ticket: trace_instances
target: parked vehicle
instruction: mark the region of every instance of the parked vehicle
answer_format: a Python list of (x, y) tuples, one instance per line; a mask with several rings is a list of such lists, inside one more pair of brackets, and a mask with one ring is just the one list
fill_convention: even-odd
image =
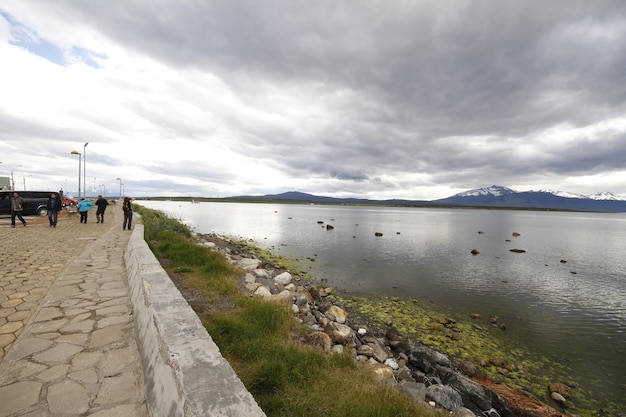
[(62, 202), (62, 206), (64, 207), (71, 206), (75, 206), (79, 203), (76, 200), (69, 197), (63, 197)]
[[(24, 206), (23, 215), (30, 215), (37, 214), (43, 216), (47, 215), (48, 208), (47, 203), (50, 196), (53, 191), (17, 191), (24, 200)], [(14, 191), (12, 190), (4, 190), (0, 192), (0, 214), (11, 214), (11, 201)]]

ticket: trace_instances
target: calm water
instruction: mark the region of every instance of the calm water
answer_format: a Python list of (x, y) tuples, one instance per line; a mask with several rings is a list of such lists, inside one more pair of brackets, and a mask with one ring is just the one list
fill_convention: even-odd
[[(252, 239), (260, 246), (291, 258), (316, 257), (316, 262), (302, 261), (302, 267), (318, 278), (327, 278), (330, 284), (354, 292), (375, 292), (424, 301), (433, 301), (463, 315), (479, 311), (484, 317), (498, 314), (507, 325), (506, 337), (516, 338), (533, 352), (569, 366), (574, 380), (587, 381), (590, 389), (626, 407), (626, 215), (618, 214), (436, 209), (223, 203), (201, 203), (140, 201), (142, 205), (163, 211), (184, 221), (197, 231)], [(333, 225), (335, 230), (327, 231), (318, 221)], [(518, 254), (510, 252), (511, 248), (524, 249), (526, 253)], [(481, 253), (476, 256), (470, 255), (473, 248)], [(383, 232), (383, 237), (376, 237), (375, 232)]]

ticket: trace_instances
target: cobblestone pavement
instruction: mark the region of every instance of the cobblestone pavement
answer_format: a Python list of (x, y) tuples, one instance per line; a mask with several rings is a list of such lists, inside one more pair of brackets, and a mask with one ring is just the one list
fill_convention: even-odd
[(97, 224), (93, 209), (88, 224), (80, 224), (77, 215), (64, 213), (56, 228), (50, 228), (46, 217), (29, 217), (25, 228), (18, 222), (16, 228), (10, 228), (10, 219), (0, 217), (0, 417), (71, 416), (133, 416), (142, 417), (147, 416), (143, 383), (123, 255), (131, 232), (121, 230), (122, 215), (120, 207), (111, 205), (107, 211), (104, 224)]

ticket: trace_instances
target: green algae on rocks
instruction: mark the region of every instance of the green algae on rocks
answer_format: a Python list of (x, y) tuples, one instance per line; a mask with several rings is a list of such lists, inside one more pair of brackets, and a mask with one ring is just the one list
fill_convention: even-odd
[(391, 325), (407, 338), (417, 341), (451, 357), (457, 363), (465, 359), (474, 364), (481, 375), (495, 382), (504, 383), (510, 387), (526, 391), (532, 391), (535, 396), (546, 402), (545, 387), (551, 382), (547, 375), (554, 374), (559, 366), (544, 359), (534, 357), (525, 349), (497, 336), (496, 332), (502, 332), (489, 323), (482, 322), (477, 324), (475, 319), (452, 317), (445, 309), (433, 304), (427, 308), (414, 301), (409, 301), (377, 295), (347, 295), (335, 294), (335, 301), (348, 309), (371, 319), (374, 325), (382, 329)]

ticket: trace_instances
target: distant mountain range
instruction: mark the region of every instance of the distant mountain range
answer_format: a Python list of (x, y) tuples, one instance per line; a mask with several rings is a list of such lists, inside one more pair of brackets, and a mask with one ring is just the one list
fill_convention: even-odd
[(412, 206), (444, 207), (448, 206), (469, 207), (531, 209), (546, 210), (562, 210), (608, 212), (626, 212), (626, 198), (607, 192), (588, 195), (582, 195), (565, 192), (547, 190), (518, 192), (503, 186), (492, 185), (492, 186), (467, 191), (445, 198), (431, 201), (421, 200), (406, 200), (400, 199), (378, 200), (351, 198), (339, 198), (320, 196), (293, 191), (283, 193), (260, 196), (240, 196), (230, 197), (230, 199), (241, 200), (271, 200), (313, 203), (322, 204), (334, 204)]
[(433, 201), (435, 203), (446, 205), (452, 205), (494, 207), (503, 207), (537, 209), (614, 212), (626, 212), (626, 199), (608, 192), (589, 195), (582, 195), (565, 192), (547, 190), (518, 192), (506, 187), (493, 185), (493, 186), (468, 191), (446, 198)]

